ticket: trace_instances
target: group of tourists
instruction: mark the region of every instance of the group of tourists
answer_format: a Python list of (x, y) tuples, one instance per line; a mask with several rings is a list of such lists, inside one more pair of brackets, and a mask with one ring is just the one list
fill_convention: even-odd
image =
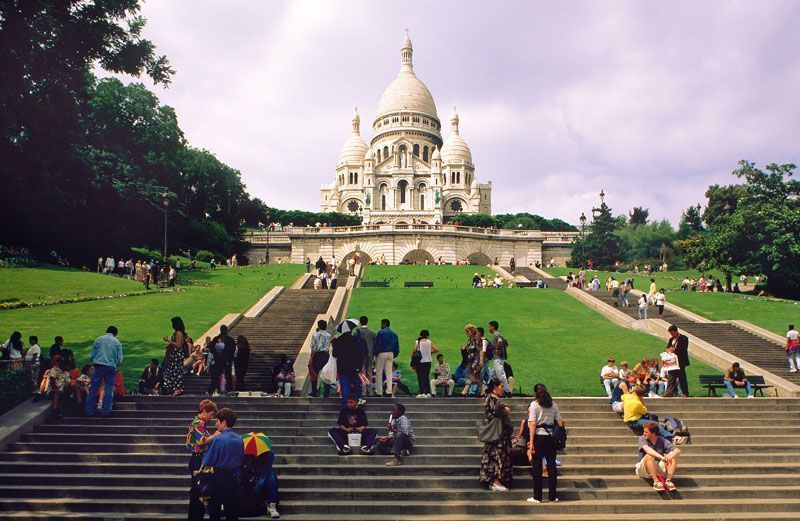
[[(334, 259), (331, 259), (331, 263), (326, 263), (321, 255), (315, 263), (315, 270), (313, 284), (313, 289), (336, 289), (338, 286), (338, 269)], [(306, 258), (306, 266), (307, 272), (310, 272), (310, 259)], [(357, 260), (353, 264), (353, 269)]]
[[(164, 286), (175, 287), (181, 266), (180, 259), (176, 260), (175, 264), (159, 263), (154, 260), (149, 261), (128, 259), (120, 259), (116, 261), (112, 255), (105, 258), (98, 257), (96, 271), (103, 274), (112, 275), (142, 283), (148, 290), (151, 285), (159, 285), (159, 280)], [(196, 268), (196, 263), (193, 259), (190, 266), (191, 271)]]
[[(503, 277), (498, 272), (492, 279), (491, 275), (487, 277), (486, 275), (475, 272), (473, 276), (472, 283), (472, 288), (502, 288), (506, 285)], [(513, 282), (509, 281), (507, 285), (509, 288), (513, 287)]]

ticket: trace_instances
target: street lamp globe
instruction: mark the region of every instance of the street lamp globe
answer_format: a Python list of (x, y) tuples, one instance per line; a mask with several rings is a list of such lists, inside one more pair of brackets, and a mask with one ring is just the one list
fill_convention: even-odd
[(579, 219), (581, 226), (584, 226), (587, 220), (587, 219), (584, 213), (582, 212)]
[(167, 193), (165, 192), (163, 193), (162, 194), (162, 201), (163, 205), (165, 208), (169, 206), (169, 197)]

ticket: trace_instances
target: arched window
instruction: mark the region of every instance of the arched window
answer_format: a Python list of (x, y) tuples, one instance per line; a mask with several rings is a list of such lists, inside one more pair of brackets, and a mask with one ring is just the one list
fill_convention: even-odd
[(420, 210), (424, 210), (425, 208), (425, 198), (424, 194), (420, 194)]
[(384, 156), (384, 160), (389, 158), (389, 151), (388, 146), (384, 146), (383, 150)]
[(451, 172), (451, 184), (455, 184), (456, 182), (456, 174), (455, 172)]
[(400, 202), (402, 204), (406, 202), (406, 190), (408, 185), (407, 181), (403, 180), (402, 180), (398, 183), (398, 187)]
[(380, 163), (382, 161), (381, 156), (381, 150), (380, 147), (377, 151), (377, 162)]
[(419, 157), (420, 153), (420, 148), (418, 144), (414, 144), (413, 147), (413, 155), (417, 157)]
[(460, 184), (461, 183), (461, 179), (460, 172), (456, 172), (456, 183)]
[(353, 182), (353, 174), (351, 171), (348, 175), (348, 184), (352, 184)]
[(430, 147), (426, 146), (423, 149), (423, 153), (422, 157), (425, 162), (428, 162), (428, 158), (429, 148)]
[(381, 196), (381, 210), (385, 211), (386, 209), (386, 196), (387, 195), (383, 194)]

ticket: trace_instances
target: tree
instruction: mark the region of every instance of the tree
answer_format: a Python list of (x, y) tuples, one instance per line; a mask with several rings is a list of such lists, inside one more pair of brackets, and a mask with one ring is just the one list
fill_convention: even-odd
[(800, 182), (790, 179), (795, 168), (794, 164), (769, 164), (765, 172), (755, 167), (754, 163), (742, 160), (733, 174), (745, 182), (735, 189), (738, 196), (734, 208), (729, 209), (730, 215), (721, 216), (715, 215), (703, 240), (696, 244), (691, 256), (704, 259), (703, 266), (722, 270), (729, 279), (732, 274), (742, 273), (766, 275), (768, 292), (793, 297), (800, 295), (800, 244), (797, 239), (800, 235)]
[(622, 240), (615, 233), (618, 221), (612, 216), (611, 210), (606, 203), (602, 202), (589, 227), (589, 233), (583, 239), (579, 239), (573, 243), (572, 257), (571, 261), (573, 265), (583, 266), (588, 260), (592, 260), (595, 267), (599, 268), (610, 269), (614, 267), (616, 262), (622, 260)]
[(677, 235), (679, 239), (685, 239), (691, 236), (703, 232), (704, 228), (701, 214), (700, 211), (701, 207), (699, 204), (695, 206), (691, 206), (682, 214)]
[(668, 262), (672, 262), (673, 252), (673, 243), (675, 236), (675, 230), (667, 219), (641, 225), (630, 225), (620, 228), (616, 233), (624, 243), (625, 260), (629, 261), (642, 262), (660, 260), (664, 257)]
[(630, 221), (629, 219), (630, 224), (634, 226), (643, 225), (647, 224), (649, 215), (649, 209), (641, 207), (635, 207), (629, 212)]

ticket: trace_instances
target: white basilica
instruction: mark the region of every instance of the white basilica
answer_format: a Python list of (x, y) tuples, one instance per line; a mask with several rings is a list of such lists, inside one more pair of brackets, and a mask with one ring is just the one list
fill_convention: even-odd
[(491, 213), (491, 183), (478, 184), (469, 147), (459, 133), (459, 118), (455, 110), (451, 118), (451, 134), (444, 142), (441, 136), (441, 125), (433, 98), (429, 90), (413, 71), (411, 39), (406, 34), (401, 51), (401, 68), (399, 74), (388, 86), (381, 97), (372, 127), (373, 136), (369, 146), (360, 135), (360, 118), (357, 112), (352, 117), (352, 134), (345, 142), (341, 150), (334, 184), (321, 187), (322, 210), (361, 214), (363, 224), (410, 224), (414, 222), (428, 224), (445, 223), (457, 220), (458, 213)]

